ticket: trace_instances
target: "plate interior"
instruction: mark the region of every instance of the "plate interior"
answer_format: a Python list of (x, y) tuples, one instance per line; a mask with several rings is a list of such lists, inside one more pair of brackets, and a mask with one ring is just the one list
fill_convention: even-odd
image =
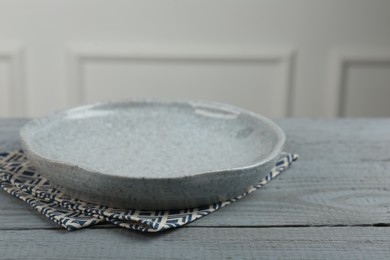
[(204, 103), (173, 103), (129, 102), (125, 103), (86, 106), (58, 113), (30, 124), (23, 130), (25, 140), (33, 152), (45, 158), (82, 167), (94, 171), (116, 176), (162, 178), (167, 177), (179, 177), (214, 171), (224, 170), (249, 166), (259, 162), (269, 156), (279, 140), (278, 135), (272, 127), (253, 115), (229, 106), (215, 105)]

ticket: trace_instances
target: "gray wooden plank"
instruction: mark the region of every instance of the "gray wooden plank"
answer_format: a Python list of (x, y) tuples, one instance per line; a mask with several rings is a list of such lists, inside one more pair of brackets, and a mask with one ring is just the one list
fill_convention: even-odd
[[(201, 226), (271, 226), (304, 225), (314, 226), (319, 225), (360, 225), (382, 223), (390, 223), (390, 119), (338, 119), (334, 120), (296, 119), (285, 119), (278, 122), (286, 132), (287, 138), (286, 150), (297, 152), (301, 155), (300, 159), (286, 174), (275, 180), (263, 189), (252, 194), (246, 198), (189, 225), (190, 227)], [(0, 192), (0, 228), (20, 228), (32, 226), (41, 228), (54, 227), (54, 225), (21, 203)], [(16, 143), (14, 133), (20, 120), (6, 131), (0, 126), (0, 144), (6, 144), (9, 148)]]
[(184, 228), (171, 232), (156, 234), (145, 234), (118, 229), (94, 229), (72, 232), (53, 230), (9, 230), (0, 232), (0, 259), (62, 259), (66, 258), (79, 259), (183, 259), (390, 259), (390, 228), (359, 227), (337, 228), (324, 227), (320, 228), (199, 228)]

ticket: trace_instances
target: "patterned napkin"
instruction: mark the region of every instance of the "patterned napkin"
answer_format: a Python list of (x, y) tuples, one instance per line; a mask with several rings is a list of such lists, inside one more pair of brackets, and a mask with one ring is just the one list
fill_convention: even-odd
[(13, 196), (22, 200), (54, 222), (71, 231), (100, 223), (107, 222), (129, 229), (145, 232), (157, 232), (182, 226), (195, 220), (201, 218), (246, 196), (256, 190), (259, 189), (286, 170), (292, 163), (298, 159), (298, 154), (283, 154), (275, 166), (267, 176), (243, 194), (230, 200), (203, 207), (189, 209), (175, 210), (159, 210), (159, 211), (128, 209), (118, 209), (92, 204), (76, 199), (69, 197), (51, 186), (48, 180), (38, 174), (30, 164), (23, 151), (13, 151), (11, 152), (0, 153), (0, 187)]

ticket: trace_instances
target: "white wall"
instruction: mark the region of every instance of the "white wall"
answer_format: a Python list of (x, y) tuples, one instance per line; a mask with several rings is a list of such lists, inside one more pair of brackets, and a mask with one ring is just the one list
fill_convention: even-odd
[(128, 97), (145, 97), (207, 99), (218, 100), (238, 105), (272, 117), (299, 116), (390, 116), (390, 1), (386, 0), (271, 0), (244, 1), (222, 0), (172, 1), (150, 0), (137, 1), (131, 0), (85, 0), (81, 1), (71, 0), (0, 0), (0, 116), (40, 116), (53, 110), (84, 103)]

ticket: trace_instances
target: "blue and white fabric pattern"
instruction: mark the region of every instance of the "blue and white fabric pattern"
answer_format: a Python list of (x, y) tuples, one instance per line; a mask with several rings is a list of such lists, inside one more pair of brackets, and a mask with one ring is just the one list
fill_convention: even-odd
[(292, 163), (298, 159), (298, 155), (294, 154), (283, 154), (280, 159), (270, 173), (263, 179), (253, 186), (245, 193), (233, 199), (207, 206), (191, 209), (150, 211), (152, 210), (120, 209), (112, 208), (88, 203), (77, 199), (72, 198), (51, 186), (48, 180), (38, 174), (29, 162), (25, 155), (22, 151), (14, 151), (0, 153), (0, 187), (13, 196), (20, 199), (51, 220), (70, 231), (79, 229), (100, 223), (108, 222), (129, 229), (144, 232), (157, 232), (179, 227), (201, 218), (246, 196), (256, 190), (259, 189), (286, 170)]

